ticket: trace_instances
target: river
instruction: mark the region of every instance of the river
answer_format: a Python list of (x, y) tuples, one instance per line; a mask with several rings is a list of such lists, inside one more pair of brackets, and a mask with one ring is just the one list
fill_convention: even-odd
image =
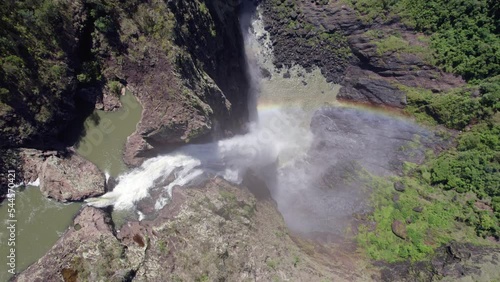
[[(68, 227), (81, 207), (81, 203), (75, 203), (63, 204), (44, 197), (37, 186), (30, 185), (17, 187), (16, 200), (16, 218), (17, 222), (16, 245), (16, 271), (20, 272), (45, 254), (55, 243)], [(120, 97), (123, 107), (117, 111), (109, 112), (97, 110), (86, 119), (84, 134), (75, 147), (80, 154), (97, 165), (103, 171), (108, 175), (115, 177), (125, 172), (126, 168), (122, 159), (122, 151), (127, 137), (134, 132), (141, 115), (142, 107), (131, 93), (127, 92), (124, 96)], [(0, 254), (8, 254), (9, 248), (7, 242), (9, 234), (7, 228), (1, 228), (0, 233)], [(10, 277), (7, 271), (7, 257), (3, 256), (0, 259), (0, 281), (7, 281)], [(4, 201), (0, 206), (0, 220), (5, 223), (8, 219), (8, 201)], [(107, 130), (101, 130), (104, 124)]]

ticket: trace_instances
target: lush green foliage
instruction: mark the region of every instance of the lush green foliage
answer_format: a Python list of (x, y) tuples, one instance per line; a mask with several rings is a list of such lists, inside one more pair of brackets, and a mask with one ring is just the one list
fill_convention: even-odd
[(431, 46), (435, 54), (437, 64), (441, 66), (447, 71), (462, 75), (465, 79), (480, 79), (500, 74), (500, 43), (499, 30), (500, 22), (498, 1), (484, 0), (454, 0), (450, 1), (442, 0), (404, 0), (400, 1), (390, 0), (346, 0), (359, 12), (366, 21), (372, 21), (377, 18), (384, 20), (390, 19), (396, 15), (400, 16), (406, 24), (431, 35)]
[(433, 61), (433, 55), (431, 50), (422, 46), (418, 45), (413, 45), (403, 38), (398, 34), (394, 34), (384, 37), (378, 38), (379, 36), (372, 30), (366, 33), (374, 38), (374, 42), (377, 47), (377, 54), (381, 55), (387, 52), (394, 52), (401, 53), (414, 54), (418, 55), (427, 62), (432, 63)]
[(484, 122), (471, 130), (461, 135), (459, 139), (457, 148), (447, 151), (429, 164), (431, 173), (431, 184), (448, 190), (452, 189), (459, 193), (472, 192), (493, 209), (494, 215), (485, 210), (474, 217), (466, 219), (470, 224), (475, 225), (478, 235), (487, 236), (492, 235), (500, 238), (500, 206), (498, 205), (500, 194), (500, 123), (496, 122)]
[[(399, 199), (393, 201), (394, 193), (391, 183), (376, 179), (373, 185), (375, 189), (374, 200), (375, 209), (370, 219), (377, 224), (373, 227), (362, 226), (358, 238), (360, 243), (371, 257), (388, 261), (411, 260), (422, 260), (432, 254), (434, 248), (453, 240), (487, 244), (485, 237), (500, 237), (500, 76), (486, 77), (492, 74), (498, 74), (498, 69), (492, 61), (486, 61), (469, 51), (470, 60), (482, 61), (483, 69), (477, 72), (480, 66), (465, 59), (458, 53), (452, 55), (469, 63), (453, 68), (453, 71), (475, 79), (466, 86), (443, 93), (433, 93), (427, 90), (400, 86), (407, 94), (408, 105), (406, 111), (416, 117), (418, 121), (431, 125), (441, 124), (449, 128), (461, 130), (456, 139), (456, 145), (436, 156), (427, 153), (427, 160), (421, 165), (406, 163), (404, 176), (397, 180), (404, 183), (407, 189), (398, 195)], [(406, 52), (407, 45), (396, 38), (387, 38), (376, 43), (384, 52), (389, 51)], [(434, 32), (431, 45), (435, 48), (447, 48), (436, 44), (443, 28), (420, 20), (415, 23), (418, 29)], [(407, 236), (404, 240), (393, 234), (391, 224), (396, 221), (403, 223)], [(375, 31), (369, 34), (376, 40), (381, 38)], [(460, 52), (467, 52), (460, 44), (455, 44), (456, 49), (461, 48)], [(436, 50), (438, 57), (444, 58), (443, 54)], [(481, 38), (471, 36), (481, 44)], [(415, 207), (422, 208), (421, 212), (416, 212)], [(449, 28), (447, 32), (453, 32), (457, 29)], [(440, 62), (444, 66), (452, 64)], [(422, 17), (426, 19), (425, 10)], [(431, 26), (424, 29), (423, 25)]]
[(467, 89), (460, 89), (444, 93), (435, 94), (428, 90), (403, 87), (401, 88), (406, 91), (408, 104), (407, 111), (417, 116), (420, 121), (435, 122), (446, 125), (447, 127), (462, 130), (468, 125), (490, 117), (499, 110), (500, 91), (485, 93), (479, 96), (475, 96), (474, 92), (480, 90), (476, 87)]
[[(406, 188), (404, 192), (395, 192), (391, 181), (384, 179), (370, 176), (371, 185), (375, 192), (372, 199), (375, 209), (369, 217), (371, 221), (375, 222), (375, 226), (365, 225), (359, 228), (358, 241), (370, 257), (377, 260), (384, 260), (390, 262), (405, 260), (410, 260), (414, 261), (423, 260), (433, 253), (435, 248), (452, 240), (461, 241), (467, 241), (479, 244), (487, 244), (488, 241), (476, 236), (500, 236), (498, 212), (494, 215), (492, 211), (487, 208), (488, 204), (497, 205), (499, 200), (479, 199), (474, 192), (462, 193), (457, 193), (457, 191), (440, 189), (432, 184), (432, 172), (435, 167), (435, 162), (431, 161), (426, 164), (421, 165), (410, 163), (405, 163), (405, 175), (393, 181), (401, 181)], [(402, 239), (393, 234), (391, 226), (394, 221), (398, 221), (403, 224), (406, 232), (406, 238)]]
[[(427, 154), (427, 159), (422, 165), (406, 163), (403, 176), (397, 180), (403, 182), (407, 189), (402, 193), (398, 193), (398, 200), (393, 200), (395, 192), (390, 182), (375, 178), (371, 181), (375, 190), (373, 202), (375, 209), (370, 219), (376, 223), (375, 227), (362, 226), (357, 239), (371, 257), (378, 260), (394, 261), (405, 260), (422, 260), (432, 253), (434, 248), (452, 240), (487, 243), (482, 237), (492, 236), (500, 239), (500, 80), (497, 76), (445, 93), (434, 93), (420, 89), (402, 87), (408, 94), (408, 112), (416, 116), (419, 121), (431, 124), (442, 124), (448, 127), (465, 131), (456, 137), (456, 146), (449, 149), (436, 156), (432, 153)], [(396, 220), (404, 224), (407, 235), (405, 241), (392, 233), (391, 225)], [(421, 211), (417, 212), (414, 207), (420, 207)]]

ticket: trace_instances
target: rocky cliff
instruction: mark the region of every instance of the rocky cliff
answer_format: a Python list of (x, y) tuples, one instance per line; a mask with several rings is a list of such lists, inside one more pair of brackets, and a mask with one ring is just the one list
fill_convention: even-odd
[(321, 279), (340, 281), (350, 281), (368, 274), (344, 273), (340, 269), (333, 272), (322, 263), (317, 263), (312, 256), (314, 248), (310, 248), (307, 253), (300, 249), (290, 236), (281, 216), (277, 211), (274, 202), (269, 198), (255, 198), (246, 187), (235, 187), (220, 179), (214, 179), (196, 188), (174, 190), (173, 201), (163, 209), (155, 219), (138, 222), (129, 222), (117, 230), (113, 227), (107, 212), (86, 206), (75, 219), (74, 223), (50, 251), (37, 262), (15, 278), (14, 281), (273, 281), (322, 281)]
[(116, 99), (124, 89), (131, 91), (139, 100), (143, 107), (143, 114), (136, 131), (128, 140), (125, 153), (125, 162), (130, 165), (137, 165), (160, 149), (167, 149), (197, 140), (229, 136), (241, 130), (241, 126), (247, 119), (247, 81), (243, 43), (238, 20), (238, 2), (212, 1), (129, 1), (125, 3), (113, 0), (91, 1), (55, 1), (2, 2), (2, 26), (7, 27), (1, 30), (0, 107), (0, 149), (2, 170), (18, 168), (19, 180), (23, 180), (23, 161), (18, 157), (23, 148), (64, 151), (78, 141), (84, 118), (96, 108), (112, 110), (120, 106)]
[(367, 21), (345, 1), (267, 0), (262, 0), (261, 4), (267, 29), (270, 33), (275, 51), (275, 63), (279, 66), (290, 66), (296, 63), (308, 69), (318, 66), (328, 81), (342, 84), (338, 99), (402, 108), (407, 104), (404, 87), (417, 87), (439, 92), (464, 84), (462, 79), (442, 71), (431, 62), (428, 40), (424, 34), (418, 33), (401, 23), (397, 18), (390, 21), (379, 19)]

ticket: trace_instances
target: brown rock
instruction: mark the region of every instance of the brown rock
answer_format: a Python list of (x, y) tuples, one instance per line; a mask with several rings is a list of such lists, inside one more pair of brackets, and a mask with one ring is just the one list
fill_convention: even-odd
[(398, 237), (404, 240), (407, 238), (407, 233), (405, 224), (397, 220), (396, 220), (392, 222), (391, 228), (393, 233)]
[[(172, 202), (159, 211), (159, 215), (154, 220), (132, 221), (125, 224), (114, 234), (109, 215), (104, 211), (86, 206), (75, 219), (74, 224), (47, 254), (13, 280), (25, 282), (62, 281), (76, 277), (81, 281), (172, 281), (176, 278), (185, 281), (195, 281), (204, 276), (210, 281), (240, 281), (244, 280), (271, 281), (276, 277), (276, 273), (281, 273), (292, 281), (343, 281), (340, 269), (334, 272), (321, 263), (325, 258), (317, 260), (299, 248), (289, 235), (282, 217), (276, 208), (276, 204), (269, 198), (258, 200), (244, 187), (237, 187), (221, 179), (217, 178), (207, 182), (197, 189), (174, 189)], [(366, 281), (366, 273), (355, 274), (355, 280)], [(329, 264), (335, 263), (333, 259), (329, 258)]]
[(80, 201), (87, 198), (101, 195), (106, 192), (105, 185), (105, 176), (94, 164), (73, 152), (70, 152), (68, 157), (63, 158), (52, 155), (45, 160), (41, 168), (40, 179), (40, 191), (46, 196), (62, 202), (71, 201)]
[(102, 110), (107, 111), (113, 111), (122, 107), (122, 105), (118, 96), (111, 94), (105, 94), (103, 95), (102, 104)]
[(404, 184), (400, 182), (395, 182), (394, 185), (394, 189), (399, 192), (404, 192), (405, 190), (406, 189)]
[[(68, 281), (64, 278), (78, 277), (80, 282), (85, 273), (99, 273), (108, 277), (110, 281), (125, 281), (111, 278), (118, 276), (124, 276), (131, 271), (126, 266), (123, 259), (109, 260), (109, 258), (117, 257), (123, 252), (123, 247), (113, 234), (113, 229), (110, 224), (111, 220), (108, 214), (102, 210), (91, 207), (84, 207), (74, 221), (74, 227), (70, 227), (47, 254), (23, 272), (13, 279), (14, 281), (25, 282), (62, 281)], [(87, 277), (88, 281), (97, 281), (95, 275), (92, 277)]]
[(144, 153), (153, 149), (153, 147), (149, 144), (139, 135), (139, 134), (135, 133), (130, 136), (127, 139), (124, 151), (123, 153), (124, 163), (131, 167), (136, 167), (141, 165), (147, 157), (144, 154)]

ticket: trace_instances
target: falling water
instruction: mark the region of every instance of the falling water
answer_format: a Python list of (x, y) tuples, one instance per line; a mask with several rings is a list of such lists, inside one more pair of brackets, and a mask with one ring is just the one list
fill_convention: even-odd
[[(137, 210), (139, 218), (143, 218), (137, 206), (142, 199), (154, 198), (154, 206), (157, 211), (169, 202), (173, 187), (191, 185), (212, 177), (218, 176), (236, 184), (241, 183), (246, 173), (251, 171), (265, 182), (288, 226), (293, 231), (304, 234), (319, 232), (341, 234), (347, 227), (352, 216), (367, 209), (366, 199), (369, 195), (358, 182), (344, 182), (346, 172), (352, 172), (352, 168), (359, 164), (374, 172), (380, 167), (388, 167), (393, 160), (392, 152), (403, 145), (403, 140), (422, 133), (416, 126), (402, 119), (362, 110), (344, 108), (335, 100), (339, 86), (328, 83), (318, 69), (308, 72), (298, 66), (287, 69), (276, 69), (273, 64), (273, 51), (269, 35), (265, 30), (259, 11), (248, 2), (240, 21), (245, 37), (245, 43), (254, 99), (249, 102), (254, 114), (247, 134), (212, 143), (188, 145), (172, 153), (147, 160), (142, 166), (120, 176), (114, 190), (100, 197), (88, 200), (88, 204), (99, 207), (113, 206), (115, 210)], [(370, 166), (374, 159), (376, 166)]]

